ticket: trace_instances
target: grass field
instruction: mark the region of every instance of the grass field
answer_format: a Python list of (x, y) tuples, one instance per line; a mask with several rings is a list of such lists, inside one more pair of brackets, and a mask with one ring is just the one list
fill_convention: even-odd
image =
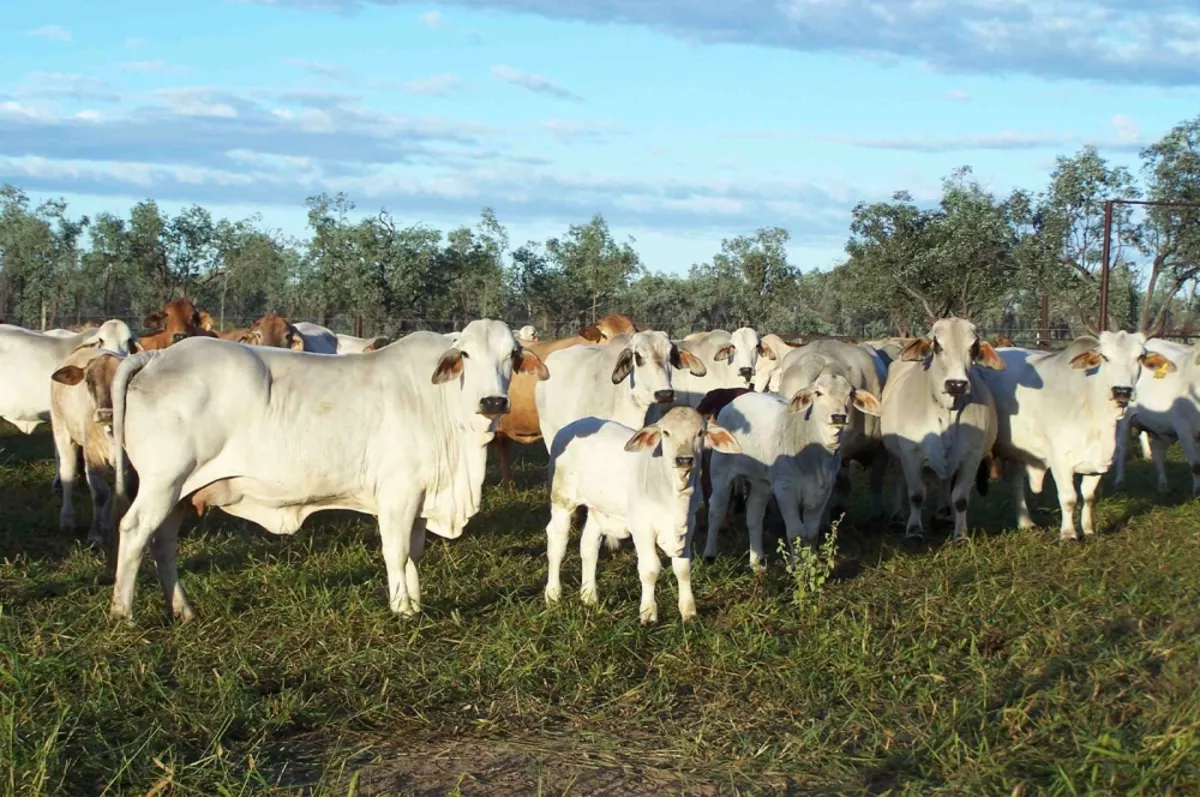
[(103, 794), (598, 794), (871, 793), (914, 794), (1198, 794), (1200, 785), (1200, 505), (1190, 502), (1185, 465), (1173, 458), (1170, 473), (1178, 491), (1162, 499), (1153, 493), (1148, 465), (1134, 462), (1126, 495), (1102, 485), (1098, 540), (1062, 547), (1052, 489), (1035, 503), (1048, 529), (1016, 533), (1003, 483), (971, 508), (974, 537), (968, 544), (908, 547), (867, 523), (862, 505), (854, 505), (841, 532), (838, 569), (815, 605), (798, 606), (777, 556), (761, 579), (748, 569), (744, 532), (725, 535), (717, 564), (695, 568), (699, 622), (680, 625), (669, 566), (659, 581), (660, 624), (646, 630), (638, 625), (636, 561), (630, 549), (600, 555), (600, 607), (580, 605), (577, 536), (564, 567), (564, 601), (545, 607), (543, 451), (522, 448), (517, 492), (485, 487), (485, 508), (457, 542), (432, 539), (421, 569), (425, 614), (415, 622), (396, 619), (386, 609), (384, 570), (372, 519), (340, 514), (318, 516), (294, 538), (276, 538), (218, 512), (185, 524), (180, 570), (198, 619), (180, 627), (165, 622), (151, 565), (142, 567), (133, 627), (107, 620), (111, 589), (101, 558), (58, 530), (49, 435), (0, 437), (0, 780), (4, 794)]

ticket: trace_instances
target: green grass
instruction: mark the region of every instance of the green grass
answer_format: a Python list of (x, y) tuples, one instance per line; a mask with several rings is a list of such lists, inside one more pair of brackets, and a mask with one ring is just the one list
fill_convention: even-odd
[(744, 532), (724, 535), (718, 563), (695, 568), (699, 622), (680, 625), (669, 566), (659, 581), (660, 624), (647, 630), (638, 625), (636, 564), (631, 549), (601, 554), (601, 607), (580, 606), (577, 537), (564, 567), (564, 601), (545, 607), (543, 452), (521, 449), (517, 492), (485, 487), (485, 507), (458, 541), (431, 540), (421, 571), (426, 613), (412, 622), (386, 611), (384, 571), (372, 520), (351, 515), (318, 516), (294, 538), (275, 538), (216, 511), (185, 525), (180, 570), (198, 620), (178, 627), (165, 621), (151, 565), (140, 575), (133, 627), (107, 620), (111, 585), (99, 556), (82, 548), (83, 535), (58, 532), (49, 435), (0, 437), (0, 791), (19, 795), (327, 793), (514, 794), (779, 793), (1008, 794), (1200, 794), (1200, 507), (1187, 499), (1185, 466), (1173, 458), (1169, 475), (1180, 491), (1159, 499), (1145, 463), (1132, 462), (1128, 494), (1102, 487), (1098, 540), (1082, 546), (1060, 546), (1053, 490), (1035, 504), (1047, 529), (1016, 533), (1003, 483), (972, 505), (973, 538), (968, 544), (906, 547), (869, 522), (857, 503), (840, 531), (838, 566), (813, 611), (797, 607), (778, 556), (761, 579), (748, 570)]

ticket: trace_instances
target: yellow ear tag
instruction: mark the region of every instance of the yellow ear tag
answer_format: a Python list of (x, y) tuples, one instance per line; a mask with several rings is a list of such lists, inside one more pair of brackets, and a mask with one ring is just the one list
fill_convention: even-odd
[(1168, 362), (1163, 362), (1154, 372), (1154, 379), (1163, 379), (1168, 372)]

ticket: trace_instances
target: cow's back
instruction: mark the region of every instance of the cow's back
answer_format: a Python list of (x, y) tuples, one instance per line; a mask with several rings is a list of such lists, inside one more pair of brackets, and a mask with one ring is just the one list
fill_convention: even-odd
[(54, 337), (11, 325), (2, 325), (0, 329), (0, 383), (0, 416), (21, 426), (49, 419), (51, 376), (73, 349), (72, 339)]

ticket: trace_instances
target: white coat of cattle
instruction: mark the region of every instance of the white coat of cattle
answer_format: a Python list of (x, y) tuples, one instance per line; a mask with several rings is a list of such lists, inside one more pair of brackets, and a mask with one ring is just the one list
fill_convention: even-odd
[(768, 349), (776, 356), (760, 358), (756, 364), (751, 387), (758, 392), (768, 391), (777, 392), (781, 367), (786, 355), (799, 346), (783, 340), (778, 334), (769, 333), (761, 336), (761, 342), (764, 349)]
[(89, 345), (109, 350), (122, 356), (138, 349), (137, 342), (126, 323), (113, 319), (97, 327), (64, 337), (52, 336), (11, 325), (0, 325), (0, 371), (4, 376), (0, 380), (0, 417), (10, 422), (25, 434), (31, 434), (39, 423), (50, 420), (51, 396), (51, 376), (74, 350), (82, 346)]
[[(112, 614), (122, 618), (131, 616), (135, 574), (148, 541), (169, 611), (186, 620), (192, 613), (179, 583), (176, 565), (177, 531), (185, 510), (216, 506), (280, 535), (295, 533), (309, 514), (325, 509), (352, 510), (377, 517), (388, 578), (389, 605), (393, 612), (409, 616), (421, 609), (417, 566), (427, 531), (455, 539), (479, 508), (486, 453), (496, 419), (508, 409), (507, 389), (515, 369), (548, 374), (537, 356), (520, 348), (507, 324), (481, 319), (466, 325), (457, 344), (434, 332), (416, 332), (379, 351), (351, 357), (328, 357), (277, 349), (232, 345), (216, 340), (188, 339), (162, 352), (131, 356), (120, 366), (113, 388), (115, 445), (123, 446), (140, 479), (138, 494), (121, 522)], [(118, 468), (118, 501), (125, 494)]]
[(770, 497), (775, 496), (783, 517), (789, 545), (799, 536), (806, 544), (816, 541), (821, 519), (841, 463), (840, 447), (851, 409), (878, 416), (880, 404), (874, 395), (851, 385), (845, 377), (825, 367), (788, 400), (773, 394), (746, 393), (735, 398), (718, 413), (717, 423), (732, 434), (741, 449), (741, 454), (713, 453), (710, 462), (712, 490), (709, 505), (705, 558), (711, 560), (716, 557), (718, 531), (725, 516), (734, 480), (742, 476), (750, 483), (745, 516), (750, 538), (750, 561), (753, 568), (764, 566), (763, 520)]
[(60, 528), (74, 531), (73, 488), (77, 474), (78, 454), (82, 450), (86, 478), (92, 499), (93, 513), (87, 541), (98, 547), (103, 545), (111, 528), (111, 491), (107, 482), (115, 461), (111, 447), (112, 425), (112, 410), (111, 390), (116, 371), (123, 356), (95, 347), (84, 347), (73, 352), (52, 376), (50, 416), (62, 493)]
[(883, 394), (881, 422), (884, 446), (902, 470), (896, 483), (898, 500), (906, 489), (910, 509), (905, 531), (910, 537), (923, 535), (922, 508), (925, 497), (925, 474), (930, 471), (950, 500), (954, 514), (954, 539), (960, 540), (966, 537), (968, 505), (971, 487), (978, 478), (981, 491), (986, 489), (986, 471), (979, 470), (995, 444), (997, 432), (996, 408), (992, 394), (977, 367), (1003, 371), (1005, 364), (988, 343), (980, 338), (973, 323), (953, 316), (935, 321), (928, 337), (918, 338), (903, 349), (890, 366)]
[(1145, 344), (1147, 351), (1163, 356), (1176, 366), (1175, 371), (1163, 366), (1143, 368), (1135, 387), (1135, 399), (1118, 429), (1118, 447), (1115, 466), (1116, 486), (1123, 489), (1130, 425), (1138, 434), (1144, 457), (1154, 463), (1159, 493), (1170, 489), (1165, 468), (1167, 451), (1172, 442), (1178, 442), (1189, 464), (1192, 476), (1193, 497), (1200, 497), (1200, 344), (1189, 346), (1151, 337)]
[(699, 500), (698, 482), (703, 449), (710, 448), (732, 454), (740, 450), (731, 435), (714, 423), (707, 424), (693, 408), (677, 407), (667, 412), (660, 421), (637, 430), (619, 423), (588, 417), (564, 426), (552, 444), (548, 480), (551, 496), (551, 516), (547, 529), (548, 581), (544, 592), (548, 602), (558, 601), (561, 594), (560, 570), (567, 546), (572, 515), (579, 506), (587, 506), (587, 518), (580, 540), (582, 567), (581, 599), (588, 604), (597, 603), (596, 566), (602, 537), (616, 539), (633, 538), (642, 590), (639, 614), (642, 624), (658, 621), (654, 592), (661, 565), (655, 546), (670, 557), (678, 586), (678, 604), (682, 621), (690, 620), (697, 614), (691, 586), (691, 546)]
[[(882, 395), (887, 370), (877, 354), (871, 349), (833, 339), (819, 339), (790, 351), (784, 358), (778, 373), (778, 394), (787, 397), (812, 384), (820, 373), (825, 370), (843, 377), (856, 390), (878, 397)], [(849, 411), (848, 424), (842, 435), (840, 451), (843, 465), (853, 460), (870, 467), (870, 488), (877, 512), (882, 512), (882, 490), (888, 458), (882, 443), (880, 420), (877, 416), (860, 411), (855, 407)], [(839, 477), (839, 492), (845, 495), (849, 493), (850, 486), (848, 473), (842, 472)]]
[(724, 330), (716, 330), (674, 342), (678, 348), (693, 355), (705, 365), (705, 373), (697, 375), (684, 371), (675, 378), (676, 400), (678, 404), (695, 408), (707, 393), (714, 389), (752, 386), (761, 363), (775, 361), (778, 356), (770, 344), (764, 342), (753, 328), (741, 327), (731, 333)]
[(671, 405), (676, 397), (671, 372), (686, 369), (693, 375), (704, 375), (707, 367), (697, 357), (672, 343), (664, 332), (643, 330), (632, 335), (617, 335), (606, 346), (580, 345), (556, 351), (547, 357), (546, 366), (553, 376), (535, 387), (535, 401), (543, 441), (549, 451), (558, 432), (570, 422), (588, 417), (617, 421), (636, 430), (645, 424), (647, 412), (653, 405)]
[(997, 351), (1007, 368), (983, 375), (995, 399), (998, 417), (997, 455), (1008, 464), (1019, 528), (1033, 527), (1025, 496), (1025, 477), (1034, 493), (1040, 493), (1047, 470), (1054, 476), (1062, 515), (1060, 540), (1078, 539), (1074, 516), (1077, 500), (1075, 476), (1079, 475), (1083, 501), (1081, 524), (1084, 535), (1094, 535), (1093, 510), (1099, 481), (1112, 465), (1117, 445), (1117, 427), (1129, 404), (1142, 367), (1173, 370), (1175, 366), (1162, 355), (1146, 351), (1144, 334), (1104, 331), (1098, 337), (1082, 336), (1061, 352), (1050, 353), (1016, 348), (1002, 348)]

